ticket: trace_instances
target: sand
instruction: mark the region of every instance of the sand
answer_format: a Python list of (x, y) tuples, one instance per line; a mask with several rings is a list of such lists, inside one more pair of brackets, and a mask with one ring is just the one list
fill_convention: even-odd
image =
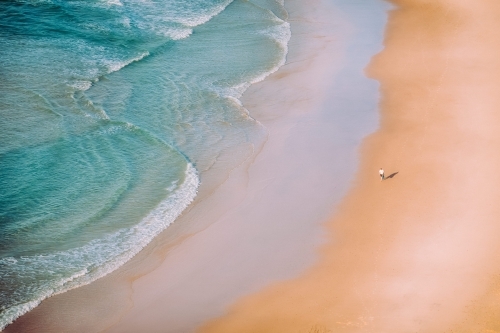
[[(385, 49), (373, 58), (367, 70), (367, 74), (381, 83), (381, 127), (362, 144), (361, 164), (353, 187), (327, 225), (330, 232), (328, 243), (322, 247), (320, 262), (298, 278), (276, 284), (239, 301), (228, 310), (228, 314), (205, 325), (204, 332), (500, 332), (500, 207), (497, 202), (500, 195), (499, 177), (500, 121), (500, 40), (497, 35), (500, 28), (500, 2), (493, 0), (398, 0), (392, 2), (398, 7), (390, 12), (384, 43)], [(382, 166), (391, 177), (382, 182), (378, 179), (378, 168)]]
[(250, 88), (241, 99), (251, 116), (261, 123), (268, 133), (266, 142), (261, 146), (248, 146), (251, 156), (229, 173), (217, 176), (227, 179), (214, 190), (208, 186), (214, 179), (210, 171), (201, 173), (202, 186), (199, 197), (180, 218), (131, 261), (113, 273), (90, 284), (50, 298), (6, 328), (5, 332), (119, 332), (191, 332), (208, 321), (224, 314), (234, 302), (276, 282), (293, 278), (310, 268), (319, 259), (318, 248), (328, 239), (324, 223), (334, 213), (350, 186), (358, 166), (358, 151), (362, 138), (377, 128), (378, 83), (364, 76), (363, 71), (371, 56), (381, 50), (386, 4), (376, 1), (359, 3), (351, 0), (286, 0), (292, 32), (287, 63), (280, 70)]

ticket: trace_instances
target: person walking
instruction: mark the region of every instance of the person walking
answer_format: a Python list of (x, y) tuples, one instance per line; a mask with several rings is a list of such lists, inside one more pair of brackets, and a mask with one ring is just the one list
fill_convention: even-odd
[(382, 181), (385, 179), (384, 170), (381, 168), (380, 167), (379, 174), (381, 178), (381, 182)]

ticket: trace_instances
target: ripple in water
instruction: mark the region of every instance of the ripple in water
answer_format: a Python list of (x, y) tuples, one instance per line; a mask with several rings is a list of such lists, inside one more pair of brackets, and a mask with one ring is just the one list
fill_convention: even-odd
[(0, 3), (0, 179), (0, 329), (47, 297), (93, 281), (117, 268), (132, 257), (178, 217), (197, 195), (201, 176), (211, 174), (206, 186), (217, 186), (232, 169), (253, 152), (247, 148), (260, 144), (266, 136), (265, 129), (249, 115), (238, 99), (250, 84), (261, 80), (284, 63), (290, 32), (282, 2), (273, 0), (235, 1), (226, 0), (126, 1), (39, 0)]

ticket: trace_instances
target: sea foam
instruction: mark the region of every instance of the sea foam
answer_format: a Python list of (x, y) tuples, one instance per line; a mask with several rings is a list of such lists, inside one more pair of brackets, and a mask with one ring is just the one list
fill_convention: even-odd
[[(78, 266), (85, 262), (86, 267), (82, 267), (70, 276), (61, 275), (59, 279), (50, 281), (38, 288), (29, 290), (33, 299), (2, 310), (2, 314), (0, 318), (0, 331), (17, 318), (35, 307), (43, 300), (53, 295), (65, 292), (71, 289), (88, 284), (108, 274), (117, 269), (143, 249), (151, 240), (177, 219), (193, 200), (196, 196), (199, 185), (198, 173), (192, 164), (188, 163), (186, 168), (184, 181), (181, 185), (171, 184), (168, 189), (172, 193), (145, 217), (141, 222), (130, 228), (122, 229), (99, 239), (95, 239), (86, 245), (66, 251), (58, 252), (47, 255), (24, 256), (19, 258), (8, 257), (0, 259), (0, 266), (10, 267), (9, 271), (15, 271), (17, 265), (23, 272), (18, 272), (24, 275), (29, 274), (25, 269), (37, 270), (49, 267), (54, 271), (64, 272), (73, 265)], [(2, 279), (8, 278), (3, 271), (0, 275)]]
[[(0, 305), (0, 327), (4, 327), (14, 319), (38, 305), (45, 298), (91, 282), (113, 271), (128, 261), (177, 218), (196, 196), (200, 181), (194, 164), (202, 171), (212, 169), (226, 173), (238, 159), (218, 159), (227, 151), (236, 150), (241, 145), (255, 145), (253, 139), (262, 134), (262, 126), (252, 118), (239, 99), (250, 85), (263, 80), (285, 63), (290, 32), (290, 24), (272, 15), (270, 10), (241, 1), (220, 0), (208, 3), (201, 0), (174, 0), (166, 2), (117, 0), (93, 2), (52, 0), (34, 1), (25, 6), (11, 6), (8, 2), (0, 3), (0, 9), (25, 10), (31, 21), (41, 17), (48, 19), (54, 12), (69, 13), (67, 17), (61, 14), (49, 29), (43, 20), (19, 27), (17, 20), (8, 23), (18, 29), (27, 29), (25, 45), (19, 47), (10, 40), (0, 38), (0, 45), (6, 56), (2, 58), (9, 73), (19, 73), (8, 78), (20, 87), (19, 91), (34, 91), (45, 99), (44, 108), (50, 108), (51, 112), (40, 113), (40, 97), (12, 96), (16, 109), (0, 109), (10, 115), (20, 113), (13, 124), (13, 135), (3, 142), (13, 146), (3, 147), (4, 151), (77, 137), (99, 125), (108, 134), (126, 127), (149, 134), (144, 142), (161, 141), (189, 160), (183, 176), (183, 163), (175, 181), (165, 181), (164, 191), (138, 196), (129, 209), (145, 209), (125, 227), (118, 218), (106, 234), (98, 230), (87, 231), (93, 237), (81, 244), (63, 243), (26, 255), (19, 255), (17, 244), (0, 253), (0, 279), (15, 291), (12, 300)], [(129, 174), (144, 174), (143, 164), (126, 161), (131, 169), (99, 173), (99, 160), (106, 160), (108, 150), (102, 155), (106, 135), (101, 135), (89, 145), (80, 139), (84, 153), (77, 155), (77, 164), (100, 175), (104, 183), (113, 186), (117, 183), (117, 194), (132, 191), (126, 181)], [(80, 204), (66, 221), (49, 206), (36, 213), (53, 215), (52, 227), (72, 228), (68, 223), (80, 206), (86, 215), (99, 217), (99, 212)], [(61, 189), (74, 189), (77, 199), (94, 198), (100, 190), (98, 185), (81, 190), (65, 182)], [(126, 152), (129, 136), (123, 136), (122, 145), (108, 152), (119, 155)], [(263, 56), (254, 61), (247, 61), (244, 55), (256, 52)], [(232, 45), (228, 40), (242, 41), (251, 34), (252, 42)], [(242, 51), (232, 58), (228, 55), (237, 48)], [(152, 149), (151, 154), (158, 156), (166, 152)], [(153, 190), (148, 186), (143, 186), (143, 194)], [(57, 160), (63, 157), (61, 150), (56, 150)], [(45, 227), (36, 225), (38, 233), (43, 233)], [(79, 21), (74, 20), (74, 13), (82, 14)], [(118, 127), (110, 126), (114, 122), (128, 125)], [(110, 205), (119, 203), (122, 198), (118, 196)], [(12, 216), (23, 222), (16, 210)], [(57, 197), (55, 202), (65, 203), (64, 198)], [(224, 29), (218, 27), (219, 22), (225, 23)], [(163, 176), (160, 172), (150, 179)], [(34, 163), (44, 162), (27, 158)], [(61, 167), (60, 172), (71, 172)], [(65, 191), (54, 191), (54, 196)]]
[(127, 66), (135, 62), (138, 62), (151, 54), (148, 52), (143, 52), (143, 53), (131, 59), (125, 61), (121, 61), (103, 60), (106, 65), (108, 69), (108, 74), (118, 71)]
[(276, 17), (276, 19), (280, 24), (258, 32), (258, 33), (270, 38), (279, 46), (282, 52), (280, 57), (277, 58), (272, 67), (265, 71), (258, 73), (247, 81), (227, 88), (213, 87), (212, 89), (220, 95), (231, 100), (240, 107), (242, 104), (240, 98), (249, 87), (254, 84), (262, 81), (269, 76), (279, 70), (286, 62), (288, 51), (288, 44), (291, 37), (291, 31), (290, 24)]

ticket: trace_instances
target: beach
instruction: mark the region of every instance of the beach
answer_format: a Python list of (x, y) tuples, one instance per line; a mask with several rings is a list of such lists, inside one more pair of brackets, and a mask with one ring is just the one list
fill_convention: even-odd
[[(181, 123), (188, 136), (180, 138), (180, 147), (191, 153), (201, 181), (195, 197), (180, 215), (135, 256), (112, 272), (89, 283), (49, 297), (5, 328), (4, 332), (162, 332), (278, 332), (325, 333), (329, 332), (438, 333), (500, 332), (500, 228), (499, 187), (500, 107), (499, 81), (500, 45), (498, 38), (500, 3), (494, 0), (396, 0), (386, 1), (322, 0), (286, 0), (282, 9), (277, 2), (235, 1), (214, 14), (214, 19), (193, 32), (193, 38), (204, 43), (175, 42), (179, 50), (200, 50), (217, 39), (202, 39), (219, 33), (218, 24), (235, 25), (234, 17), (255, 9), (256, 27), (274, 28), (271, 39), (265, 39), (266, 47), (276, 47), (258, 73), (241, 97), (232, 85), (222, 92), (222, 105), (237, 111), (238, 116), (197, 127), (201, 122)], [(215, 46), (246, 50), (239, 67), (265, 53), (248, 51), (264, 42), (259, 35), (254, 44), (227, 47), (226, 36)], [(94, 98), (114, 85), (114, 76), (90, 83), (88, 94)], [(250, 35), (243, 24), (231, 41)], [(163, 66), (165, 47), (151, 61)], [(142, 52), (125, 65), (149, 59)], [(142, 176), (154, 184), (159, 170)], [(147, 95), (152, 105), (165, 103), (152, 95)], [(201, 58), (199, 70), (214, 59)], [(228, 60), (214, 71), (218, 72), (231, 64)], [(385, 180), (379, 178), (379, 167), (385, 169)], [(131, 71), (142, 73), (142, 67), (129, 66)], [(203, 155), (213, 144), (219, 147), (208, 153)], [(193, 87), (183, 81), (177, 87)], [(151, 119), (139, 125), (156, 124)], [(286, 52), (286, 62), (278, 56)], [(205, 126), (212, 131), (199, 132)]]
[[(318, 250), (330, 242), (330, 232), (323, 224), (339, 212), (339, 205), (355, 180), (354, 176), (359, 167), (359, 148), (363, 138), (378, 128), (378, 81), (364, 76), (364, 69), (372, 56), (382, 50), (382, 38), (388, 4), (378, 1), (362, 4), (350, 1), (310, 1), (306, 4), (291, 0), (285, 2), (286, 13), (275, 11), (292, 27), (285, 64), (261, 81), (253, 83), (240, 99), (251, 120), (265, 131), (231, 148), (224, 149), (213, 158), (214, 164), (194, 163), (200, 173), (201, 184), (196, 198), (178, 218), (140, 252), (118, 269), (91, 283), (50, 297), (6, 328), (6, 332), (191, 332), (222, 315), (240, 298), (246, 297), (280, 281), (291, 279), (314, 267), (322, 257)], [(236, 0), (227, 7), (227, 13), (250, 4)], [(202, 36), (203, 29), (192, 36)]]
[[(500, 45), (493, 32), (498, 29), (499, 4), (495, 1), (435, 1), (399, 0), (392, 3), (397, 7), (390, 11), (384, 39), (384, 50), (372, 58), (366, 74), (381, 83), (380, 128), (362, 143), (360, 166), (351, 189), (327, 224), (330, 241), (321, 248), (319, 262), (299, 278), (276, 284), (239, 301), (228, 310), (228, 314), (206, 325), (201, 331), (208, 332), (498, 332), (500, 327), (499, 266), (500, 247), (497, 240), (499, 232), (498, 181), (500, 135), (498, 129), (500, 100), (497, 92)], [(387, 178), (381, 182), (376, 172), (384, 167)]]

